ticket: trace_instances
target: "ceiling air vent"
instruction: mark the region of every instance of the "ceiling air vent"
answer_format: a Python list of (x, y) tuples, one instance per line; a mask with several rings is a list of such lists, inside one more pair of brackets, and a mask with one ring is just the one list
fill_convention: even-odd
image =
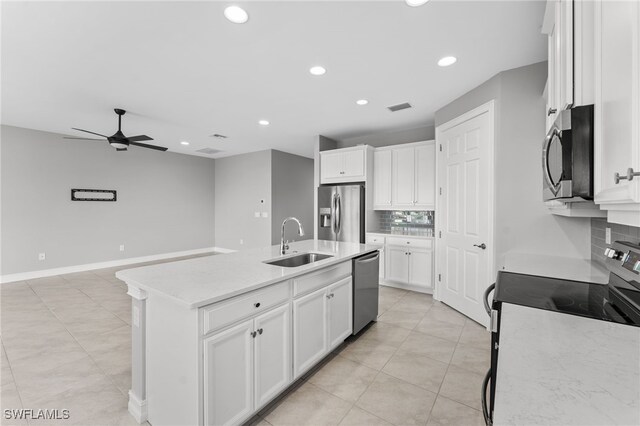
[(220, 139), (224, 139), (228, 138), (227, 136), (220, 134), (216, 134), (218, 133), (211, 135), (211, 137), (220, 138)]
[(391, 112), (394, 112), (410, 108), (412, 108), (411, 104), (410, 104), (407, 102), (387, 107)]
[(221, 152), (223, 151), (215, 149), (209, 148), (205, 148), (201, 149), (196, 151), (196, 152), (205, 154), (210, 155), (216, 154)]

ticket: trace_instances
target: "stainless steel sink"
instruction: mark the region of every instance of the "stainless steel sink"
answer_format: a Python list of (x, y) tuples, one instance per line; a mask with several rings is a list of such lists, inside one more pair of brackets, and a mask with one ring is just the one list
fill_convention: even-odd
[(302, 253), (294, 256), (263, 262), (271, 265), (285, 267), (297, 267), (332, 257), (334, 257), (330, 255), (317, 253)]

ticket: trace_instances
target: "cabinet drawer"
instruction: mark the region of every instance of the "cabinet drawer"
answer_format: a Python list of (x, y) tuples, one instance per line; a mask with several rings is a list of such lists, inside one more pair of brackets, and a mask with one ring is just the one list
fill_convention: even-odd
[(406, 238), (394, 237), (387, 237), (386, 242), (389, 245), (393, 245), (400, 246), (421, 248), (432, 249), (433, 247), (433, 239)]
[(203, 322), (202, 333), (205, 334), (233, 323), (248, 316), (260, 313), (289, 299), (290, 292), (289, 290), (290, 286), (288, 281), (279, 284), (273, 285), (263, 289), (239, 296), (230, 300), (214, 304), (203, 308)]
[(366, 244), (384, 245), (385, 243), (385, 238), (384, 236), (374, 235), (367, 235), (366, 238)]
[(339, 265), (322, 270), (317, 272), (302, 276), (293, 280), (293, 293), (294, 297), (323, 287), (333, 283), (344, 277), (351, 275), (351, 261), (347, 261)]

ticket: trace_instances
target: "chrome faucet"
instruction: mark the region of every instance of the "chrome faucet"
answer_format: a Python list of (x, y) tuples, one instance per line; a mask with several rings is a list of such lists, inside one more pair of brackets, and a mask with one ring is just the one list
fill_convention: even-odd
[(304, 231), (303, 227), (301, 223), (297, 218), (293, 217), (288, 217), (283, 220), (282, 224), (281, 233), (281, 237), (280, 252), (282, 255), (286, 254), (286, 250), (289, 248), (288, 244), (285, 244), (284, 237), (285, 230), (285, 226), (286, 222), (292, 220), (298, 223), (298, 235), (300, 236), (304, 236)]

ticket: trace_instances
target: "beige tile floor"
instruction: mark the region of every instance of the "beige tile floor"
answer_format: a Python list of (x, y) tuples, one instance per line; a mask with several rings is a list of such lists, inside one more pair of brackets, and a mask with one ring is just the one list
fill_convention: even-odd
[[(296, 383), (288, 393), (256, 416), (252, 423), (264, 425), (390, 425), (483, 424), (480, 409), (480, 385), (489, 363), (489, 333), (472, 321), (426, 295), (381, 286), (379, 320), (356, 338), (351, 338), (319, 367)], [(0, 287), (2, 352), (0, 361), (1, 371), (0, 424), (53, 424), (53, 421), (17, 421), (4, 419), (4, 409), (23, 408), (70, 409), (70, 419), (56, 422), (67, 425), (136, 425), (127, 412), (127, 393), (130, 386), (131, 361), (130, 322), (130, 300), (125, 287), (113, 274), (127, 266), (5, 284)]]

